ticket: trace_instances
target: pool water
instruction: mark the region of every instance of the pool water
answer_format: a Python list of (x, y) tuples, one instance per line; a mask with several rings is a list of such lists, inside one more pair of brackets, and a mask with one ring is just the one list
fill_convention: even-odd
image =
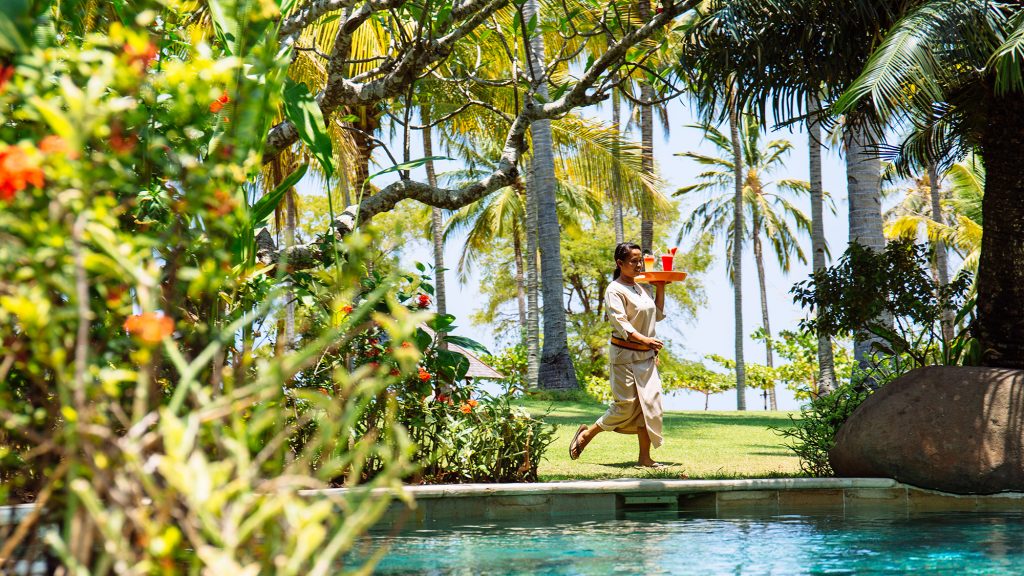
[(1020, 514), (980, 513), (921, 514), (910, 517), (777, 516), (773, 517), (720, 519), (681, 517), (677, 512), (631, 514), (625, 519), (572, 521), (541, 526), (515, 525), (466, 526), (404, 532), (394, 536), (368, 536), (364, 551), (387, 543), (390, 547), (374, 574), (486, 575), (741, 574), (1024, 574), (1024, 517)]

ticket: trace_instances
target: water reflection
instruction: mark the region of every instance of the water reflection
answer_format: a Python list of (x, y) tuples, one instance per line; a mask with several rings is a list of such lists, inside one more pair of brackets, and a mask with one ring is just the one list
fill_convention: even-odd
[(361, 551), (349, 559), (353, 566), (383, 544), (391, 545), (375, 573), (446, 575), (477, 574), (605, 575), (617, 574), (1024, 574), (1024, 517), (1020, 514), (988, 514), (966, 513), (844, 517), (839, 515), (712, 518), (684, 516), (667, 511), (600, 520), (583, 518), (557, 524), (527, 523), (461, 526), (367, 538)]

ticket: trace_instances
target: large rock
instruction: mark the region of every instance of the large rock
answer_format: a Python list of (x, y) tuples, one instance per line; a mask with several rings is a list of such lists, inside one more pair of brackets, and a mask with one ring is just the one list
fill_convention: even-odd
[(1004, 491), (1024, 491), (1024, 371), (992, 368), (935, 366), (915, 370), (892, 382), (869, 397), (840, 428), (835, 446), (830, 453), (830, 462), (837, 475), (848, 477), (887, 477), (919, 487), (963, 494), (988, 494)]

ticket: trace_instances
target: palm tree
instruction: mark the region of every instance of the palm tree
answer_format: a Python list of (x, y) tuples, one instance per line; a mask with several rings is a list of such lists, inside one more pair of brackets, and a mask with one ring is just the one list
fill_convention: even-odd
[[(743, 115), (735, 132), (735, 138), (728, 137), (710, 124), (698, 125), (722, 155), (716, 156), (687, 152), (675, 154), (695, 161), (708, 169), (698, 175), (699, 182), (679, 189), (676, 195), (686, 195), (698, 192), (721, 192), (698, 205), (680, 228), (679, 238), (695, 231), (719, 236), (727, 232), (726, 248), (733, 257), (729, 267), (730, 278), (740, 294), (741, 276), (737, 275), (736, 255), (743, 242), (735, 237), (735, 231), (748, 229), (753, 249), (758, 276), (763, 326), (766, 334), (766, 366), (773, 367), (770, 321), (768, 310), (763, 246), (765, 242), (770, 246), (781, 269), (789, 272), (793, 258), (806, 263), (806, 257), (797, 239), (798, 232), (811, 233), (811, 220), (782, 194), (808, 195), (810, 186), (807, 182), (785, 178), (773, 180), (768, 179), (783, 166), (785, 158), (792, 149), (792, 144), (785, 140), (773, 140), (762, 146), (760, 124), (751, 115)], [(738, 187), (742, 195), (742, 210), (737, 218), (735, 192), (729, 194), (728, 189)], [(772, 409), (778, 408), (773, 389), (769, 389)], [(737, 149), (741, 160), (741, 175), (737, 181)]]
[[(725, 97), (716, 87), (736, 82), (740, 101), (750, 109), (765, 113), (770, 109), (778, 122), (825, 120), (804, 114), (811, 99), (833, 102), (859, 73), (880, 37), (879, 31), (894, 22), (895, 15), (886, 3), (848, 0), (707, 0), (703, 16), (691, 28), (681, 63), (701, 77), (699, 94), (705, 111), (725, 115), (718, 103)], [(881, 220), (880, 185), (881, 170), (876, 155), (880, 131), (872, 128), (870, 108), (849, 108), (843, 121), (850, 208), (850, 241), (878, 249), (884, 245)], [(863, 334), (854, 339), (858, 357), (865, 362), (872, 343)]]
[(985, 365), (1024, 369), (1024, 308), (1020, 288), (1024, 283), (1024, 203), (1020, 202), (1024, 184), (1020, 178), (1019, 136), (1024, 132), (1024, 72), (1020, 55), (1024, 50), (1024, 7), (1017, 3), (994, 3), (983, 0), (942, 1), (931, 0), (898, 6), (900, 21), (888, 31), (859, 76), (836, 106), (842, 111), (869, 102), (878, 115), (886, 120), (917, 119), (919, 129), (901, 145), (901, 155), (908, 165), (926, 166), (930, 159), (957, 160), (976, 148), (984, 156), (987, 174), (983, 199), (985, 226), (977, 280), (978, 314), (975, 326)]
[[(812, 232), (811, 237), (813, 272), (817, 273), (825, 269), (828, 250), (824, 232), (824, 197), (821, 152), (822, 143), (820, 125), (818, 118), (820, 106), (819, 98), (816, 94), (807, 96), (807, 105), (808, 119), (805, 124), (808, 134), (809, 181), (810, 187)], [(819, 395), (827, 395), (837, 388), (831, 337), (827, 334), (819, 332), (817, 336), (817, 352), (819, 367), (817, 378), (817, 388)]]

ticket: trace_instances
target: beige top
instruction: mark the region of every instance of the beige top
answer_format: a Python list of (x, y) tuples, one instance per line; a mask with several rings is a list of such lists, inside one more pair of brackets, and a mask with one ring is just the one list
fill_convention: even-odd
[[(656, 337), (656, 322), (665, 319), (664, 312), (656, 307), (653, 286), (637, 284), (632, 286), (613, 280), (605, 291), (605, 304), (614, 335), (620, 338), (627, 339), (629, 333), (637, 333), (649, 337)], [(655, 351), (636, 351), (622, 348), (612, 345), (610, 349), (609, 361), (612, 365), (639, 362), (655, 356)]]

